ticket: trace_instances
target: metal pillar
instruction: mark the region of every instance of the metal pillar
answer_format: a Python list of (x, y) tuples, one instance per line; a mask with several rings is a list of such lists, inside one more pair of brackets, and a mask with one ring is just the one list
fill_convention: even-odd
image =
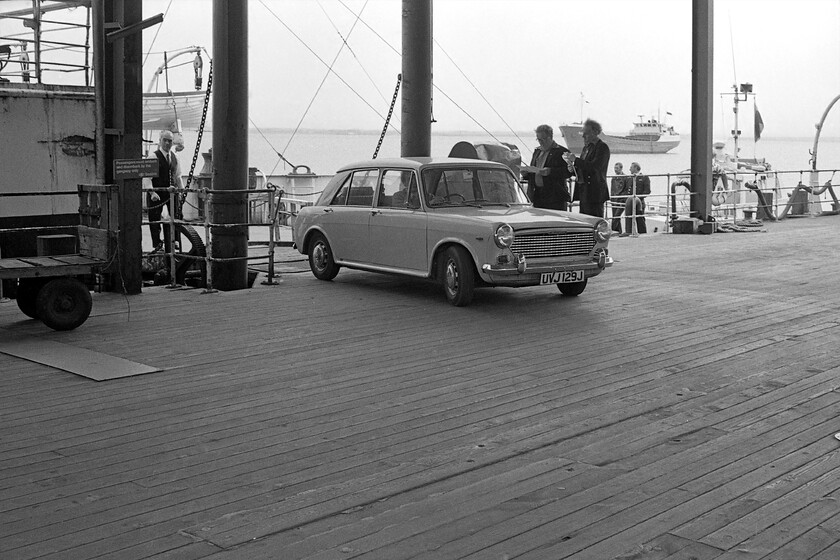
[[(213, 0), (213, 156), (212, 187), (214, 192), (211, 198), (211, 222), (217, 224), (246, 224), (247, 217), (248, 161), (248, 19), (247, 0)], [(211, 227), (213, 258), (230, 259), (247, 257), (248, 241), (248, 229), (246, 225)], [(213, 287), (224, 291), (247, 288), (247, 260), (231, 260), (212, 263)], [(226, 193), (217, 191), (244, 191)]]
[(102, 163), (97, 162), (97, 179), (102, 178), (106, 184), (116, 184), (119, 188), (119, 219), (118, 253), (109, 288), (132, 294), (140, 293), (142, 285), (141, 261), (142, 257), (141, 225), (142, 221), (142, 179), (114, 180), (112, 161), (116, 159), (137, 159), (142, 157), (142, 33), (134, 33), (110, 42), (103, 36), (110, 31), (138, 24), (142, 21), (142, 3), (131, 0), (98, 0), (93, 3), (95, 26), (98, 32), (95, 38), (96, 44), (103, 54), (97, 59), (102, 65), (101, 74), (103, 83), (97, 87), (97, 94), (101, 93), (103, 99), (96, 101), (101, 122), (97, 122), (97, 140), (104, 139), (103, 149), (97, 148), (97, 158), (102, 157)]
[(693, 0), (692, 77), (691, 157), (691, 209), (694, 215), (706, 221), (711, 214), (712, 168), (712, 158), (713, 70), (713, 43), (714, 31), (713, 0)]
[(401, 143), (401, 156), (406, 157), (427, 157), (431, 155), (432, 83), (432, 0), (402, 0), (402, 71), (403, 81), (401, 101), (402, 126)]

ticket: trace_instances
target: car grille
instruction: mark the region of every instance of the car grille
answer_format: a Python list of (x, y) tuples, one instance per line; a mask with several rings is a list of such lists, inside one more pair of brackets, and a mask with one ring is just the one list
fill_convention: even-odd
[(543, 233), (526, 235), (516, 234), (511, 250), (514, 253), (521, 254), (528, 258), (560, 257), (586, 255), (590, 254), (595, 244), (593, 232), (548, 233)]

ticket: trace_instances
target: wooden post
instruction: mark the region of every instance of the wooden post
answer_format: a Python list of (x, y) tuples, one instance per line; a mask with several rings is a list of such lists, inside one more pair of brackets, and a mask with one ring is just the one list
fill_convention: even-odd
[[(95, 37), (96, 43), (103, 51), (102, 62), (103, 92), (101, 132), (96, 138), (104, 138), (105, 147), (100, 152), (104, 158), (104, 182), (118, 185), (120, 192), (118, 250), (118, 258), (109, 270), (112, 274), (109, 288), (132, 294), (140, 293), (142, 285), (141, 261), (142, 257), (142, 179), (113, 180), (113, 159), (138, 159), (142, 157), (142, 35), (139, 31), (110, 42), (102, 36)], [(142, 3), (130, 0), (109, 0), (93, 3), (94, 9), (103, 13), (100, 20), (104, 24), (95, 26), (102, 34), (142, 22)], [(95, 19), (100, 18), (97, 12)]]

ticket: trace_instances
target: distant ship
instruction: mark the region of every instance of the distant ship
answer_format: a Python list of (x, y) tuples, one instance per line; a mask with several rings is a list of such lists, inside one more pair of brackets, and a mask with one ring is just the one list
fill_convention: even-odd
[[(599, 137), (609, 145), (611, 153), (619, 154), (650, 153), (665, 153), (677, 147), (680, 142), (680, 136), (673, 127), (659, 122), (655, 117), (647, 120), (634, 123), (634, 128), (625, 136), (610, 135), (603, 133)], [(582, 124), (574, 123), (569, 125), (560, 125), (560, 130), (568, 148), (574, 152), (580, 153), (584, 145), (582, 134)]]

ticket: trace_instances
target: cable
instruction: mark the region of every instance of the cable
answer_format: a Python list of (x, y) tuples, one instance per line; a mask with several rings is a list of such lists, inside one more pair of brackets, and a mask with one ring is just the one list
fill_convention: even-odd
[[(318, 0), (318, 4), (325, 16), (341, 39), (343, 44), (345, 45), (362, 71), (368, 79), (371, 84), (384, 102), (388, 103), (387, 97), (382, 93), (373, 79), (350, 46), (348, 40), (343, 36), (338, 28), (323, 6), (320, 0)], [(361, 17), (357, 16), (357, 21)]]
[(260, 135), (278, 156), (278, 161), (267, 175), (272, 175), (280, 161), (289, 164), (293, 169), (297, 167), (275, 148), (274, 146), (252, 119), (249, 116), (249, 121), (254, 127)]
[[(329, 69), (330, 72), (338, 79), (366, 105), (384, 122), (385, 118), (382, 114), (358, 93), (351, 85), (332, 69), (330, 65), (328, 64), (280, 18), (267, 6), (264, 0), (259, 1), (271, 15), (276, 19), (320, 62)], [(392, 128), (398, 133), (400, 132), (392, 124)]]
[[(399, 56), (402, 56), (400, 51), (390, 43), (360, 17), (360, 14), (356, 14), (356, 12), (345, 4), (344, 0), (339, 0), (340, 4), (353, 15), (358, 17), (360, 22), (372, 32), (378, 38), (395, 53)], [(460, 110), (484, 131), (496, 141), (500, 143), (502, 142), (462, 107), (457, 103), (437, 85), (433, 85), (434, 89), (436, 90), (446, 97), (454, 106)], [(502, 117), (502, 122), (513, 132), (517, 139), (523, 142), (523, 147), (527, 147), (522, 139), (517, 135)], [(448, 58), (452, 59), (441, 47), (441, 49)], [(459, 67), (453, 62), (460, 72), (461, 71)], [(482, 98), (486, 100), (483, 95), (479, 92)], [(497, 115), (501, 116), (493, 108)], [(475, 88), (474, 84), (470, 83)]]
[(487, 104), (490, 108), (500, 119), (508, 129), (524, 147), (525, 143), (514, 130), (481, 92), (477, 87), (462, 70), (435, 38), (434, 42), (441, 51), (478, 94)]
[[(149, 46), (149, 50), (146, 54), (143, 61), (142, 66), (144, 66), (147, 60), (151, 53), (151, 49), (155, 42), (162, 27), (162, 25), (158, 25), (154, 36)], [(164, 21), (172, 4), (172, 0), (170, 0), (164, 13)]]

